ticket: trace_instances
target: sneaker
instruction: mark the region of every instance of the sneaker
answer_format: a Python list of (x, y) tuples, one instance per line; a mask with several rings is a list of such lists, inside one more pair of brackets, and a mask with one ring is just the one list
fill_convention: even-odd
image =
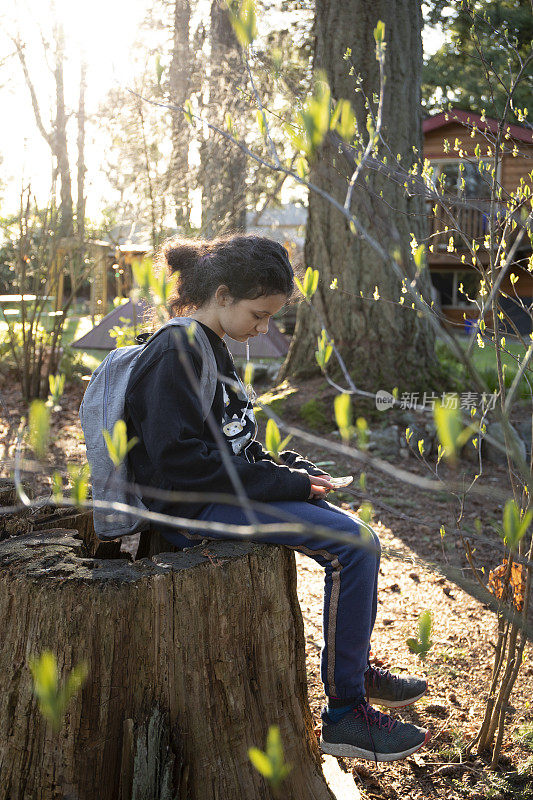
[(337, 722), (331, 722), (325, 708), (322, 712), (322, 733), (319, 746), (324, 753), (339, 757), (355, 758), (386, 762), (405, 758), (420, 749), (430, 738), (430, 732), (409, 723), (404, 723), (378, 711), (363, 700)]
[(365, 691), (367, 699), (370, 704), (376, 704), (391, 708), (401, 708), (412, 704), (421, 698), (426, 692), (428, 688), (426, 680), (411, 675), (403, 676), (393, 674), (385, 669), (369, 666), (365, 673)]

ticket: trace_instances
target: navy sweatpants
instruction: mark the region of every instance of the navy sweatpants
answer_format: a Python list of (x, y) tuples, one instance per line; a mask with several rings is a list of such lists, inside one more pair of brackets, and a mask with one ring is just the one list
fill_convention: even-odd
[[(309, 534), (299, 535), (289, 534), (273, 537), (257, 536), (252, 540), (284, 545), (315, 559), (325, 570), (323, 621), (324, 644), (321, 659), (321, 677), (327, 696), (342, 699), (364, 696), (364, 673), (368, 660), (370, 639), (376, 616), (380, 545), (377, 535), (372, 531), (374, 545), (372, 550), (330, 540), (318, 539)], [(356, 538), (361, 537), (362, 525), (354, 515), (322, 500), (303, 502), (286, 501), (270, 503), (272, 513), (255, 513), (259, 523), (266, 524), (283, 521), (276, 517), (276, 508), (293, 515), (302, 521), (329, 528), (333, 531), (351, 534)], [(249, 525), (245, 510), (238, 507), (214, 503), (205, 507), (196, 519), (238, 525)], [(169, 542), (182, 548), (190, 546), (199, 539), (231, 538), (226, 535), (195, 530), (194, 534), (173, 531), (167, 528), (162, 533)]]

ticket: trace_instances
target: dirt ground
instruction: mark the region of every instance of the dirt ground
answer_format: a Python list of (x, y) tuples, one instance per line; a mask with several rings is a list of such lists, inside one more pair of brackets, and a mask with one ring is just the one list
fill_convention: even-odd
[[(364, 498), (374, 504), (372, 523), (383, 545), (377, 622), (372, 642), (373, 656), (388, 668), (428, 676), (429, 694), (413, 707), (398, 716), (433, 730), (429, 746), (405, 761), (383, 764), (341, 759), (341, 767), (352, 775), (364, 798), (472, 798), (533, 798), (533, 663), (531, 642), (526, 646), (523, 665), (507, 711), (507, 725), (499, 770), (495, 774), (487, 769), (485, 756), (465, 758), (460, 751), (479, 728), (491, 673), (497, 623), (492, 610), (442, 574), (441, 569), (453, 564), (460, 567), (465, 578), (471, 576), (461, 542), (450, 533), (441, 539), (440, 527), (452, 532), (455, 506), (443, 492), (431, 494), (418, 488), (408, 487), (372, 467), (366, 466), (366, 495), (354, 482), (355, 490), (328, 499), (356, 512)], [(311, 559), (297, 555), (298, 591), (306, 633), (309, 700), (317, 728), (323, 699), (319, 673), (323, 572)], [(62, 411), (53, 415), (50, 466), (65, 471), (67, 463), (84, 462), (84, 444), (77, 413), (84, 387), (78, 384), (67, 387), (62, 403)], [(0, 378), (0, 461), (5, 475), (16, 428), (26, 410), (15, 384), (4, 376)], [(335, 460), (327, 469), (336, 475), (353, 474), (358, 478), (362, 467), (352, 459), (332, 455), (327, 442), (339, 442), (338, 436), (322, 431), (320, 448), (295, 439), (288, 445), (315, 461)], [(433, 611), (432, 648), (424, 662), (409, 652), (405, 639), (417, 635), (417, 618), (424, 608)], [(283, 420), (301, 424), (297, 409), (307, 398), (322, 397), (332, 406), (332, 397), (321, 380), (307, 385), (284, 407)], [(489, 497), (468, 502), (464, 515), (483, 518), (483, 534), (490, 529), (489, 522), (501, 521), (502, 503)], [(476, 557), (487, 573), (502, 561), (496, 536), (492, 542), (477, 544)], [(508, 487), (505, 467), (487, 463), (478, 482), (489, 489)], [(412, 454), (398, 465), (414, 474), (429, 477), (426, 469)], [(48, 479), (34, 476), (31, 484), (38, 495), (49, 491)], [(472, 473), (471, 463), (464, 468)]]

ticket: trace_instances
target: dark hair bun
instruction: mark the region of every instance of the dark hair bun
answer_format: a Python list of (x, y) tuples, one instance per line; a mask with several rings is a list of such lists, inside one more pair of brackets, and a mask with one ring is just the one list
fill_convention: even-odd
[(263, 295), (282, 294), (290, 298), (294, 290), (293, 270), (286, 249), (276, 241), (251, 234), (229, 234), (210, 240), (185, 238), (173, 238), (163, 244), (159, 257), (160, 268), (171, 274), (179, 271), (179, 278), (174, 292), (169, 301), (169, 312), (174, 316), (183, 315), (200, 307), (211, 299), (220, 285), (226, 285), (234, 299), (252, 299)]

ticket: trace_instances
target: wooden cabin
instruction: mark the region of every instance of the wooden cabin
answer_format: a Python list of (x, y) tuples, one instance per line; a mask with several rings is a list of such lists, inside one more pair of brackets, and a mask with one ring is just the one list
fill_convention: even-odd
[[(109, 240), (93, 240), (88, 243), (88, 249), (94, 265), (90, 282), (90, 312), (94, 322), (95, 317), (101, 318), (111, 310), (111, 301), (116, 297), (125, 298), (130, 296), (133, 285), (132, 264), (152, 253), (149, 231), (142, 224), (127, 222), (123, 222), (112, 229)], [(305, 226), (308, 210), (298, 202), (279, 207), (269, 208), (262, 211), (246, 211), (246, 228), (248, 232), (267, 237), (278, 241), (286, 247), (292, 263), (299, 266), (303, 263), (303, 250), (305, 239)], [(294, 327), (295, 309), (287, 309), (278, 320), (282, 333), (292, 333)]]
[[(470, 241), (475, 240), (479, 245), (477, 257), (483, 266), (489, 265), (489, 254), (485, 241), (490, 213), (490, 177), (485, 168), (480, 171), (475, 151), (478, 145), (481, 158), (486, 155), (485, 165), (492, 166), (494, 150), (493, 141), (498, 129), (497, 121), (469, 111), (453, 109), (423, 120), (424, 157), (435, 170), (434, 180), (443, 175), (445, 191), (457, 195), (457, 202), (452, 204), (451, 208), (460, 228)], [(479, 275), (471, 265), (470, 252), (456, 234), (453, 241), (458, 252), (449, 252), (450, 231), (444, 231), (445, 226), (452, 228), (453, 224), (439, 208), (434, 214), (434, 204), (428, 201), (429, 244), (428, 263), (437, 301), (445, 318), (451, 325), (464, 327), (467, 331), (478, 316), (476, 307), (465, 297), (460, 288), (470, 297), (475, 297), (479, 288)], [(502, 188), (502, 201), (496, 205), (495, 216), (505, 214), (505, 202), (523, 181), (533, 188), (533, 132), (524, 126), (508, 124), (502, 142), (503, 152), (496, 177)], [(528, 307), (533, 301), (533, 275), (526, 269), (532, 253), (531, 242), (526, 232), (513, 260), (518, 262), (502, 281), (501, 290), (512, 297), (517, 294)], [(501, 305), (523, 334), (531, 331), (530, 317), (511, 300), (501, 296)], [(508, 252), (520, 229), (521, 219), (519, 213), (515, 217), (518, 226), (506, 236)], [(512, 272), (519, 279), (512, 285), (510, 277)], [(485, 322), (489, 325), (491, 320), (486, 315)], [(461, 178), (465, 180), (461, 192)]]
[(89, 253), (94, 263), (90, 284), (90, 313), (93, 318), (106, 316), (112, 306), (112, 302), (115, 297), (124, 298), (129, 297), (133, 286), (132, 264), (143, 259), (152, 249), (147, 231), (137, 223), (125, 223), (117, 226), (111, 231), (109, 240), (92, 240), (87, 243)]

